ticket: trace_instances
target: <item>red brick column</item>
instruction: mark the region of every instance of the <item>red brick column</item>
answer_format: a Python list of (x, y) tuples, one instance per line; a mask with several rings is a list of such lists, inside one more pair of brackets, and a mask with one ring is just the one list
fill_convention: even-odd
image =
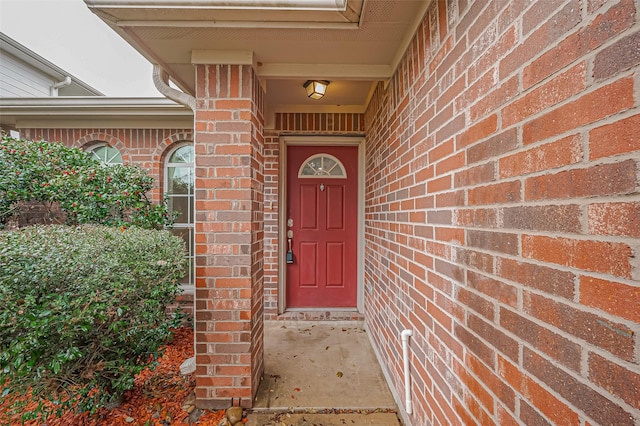
[(264, 185), (263, 168), (263, 91), (252, 67), (248, 65), (201, 65), (196, 65), (196, 88), (197, 108), (195, 112), (196, 231), (196, 309), (195, 316), (196, 338), (196, 394), (198, 406), (202, 408), (223, 408), (239, 402), (243, 407), (250, 407), (263, 370), (263, 190)]

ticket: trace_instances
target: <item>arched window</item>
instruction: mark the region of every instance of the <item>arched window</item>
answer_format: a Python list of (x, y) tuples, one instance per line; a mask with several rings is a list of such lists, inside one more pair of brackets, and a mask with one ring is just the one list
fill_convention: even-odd
[(331, 155), (327, 154), (317, 154), (308, 158), (301, 166), (297, 177), (302, 178), (326, 177), (335, 178), (346, 178), (347, 176), (344, 166), (338, 159)]
[(87, 149), (87, 151), (93, 159), (97, 160), (108, 166), (114, 165), (118, 165), (123, 164), (122, 156), (119, 150), (105, 143), (99, 143), (94, 145)]
[(184, 239), (188, 251), (187, 256), (189, 263), (189, 270), (183, 281), (184, 285), (193, 286), (195, 281), (194, 232), (194, 211), (195, 207), (194, 184), (194, 152), (193, 143), (179, 145), (168, 154), (165, 162), (164, 187), (170, 212), (178, 212), (173, 228), (172, 233)]

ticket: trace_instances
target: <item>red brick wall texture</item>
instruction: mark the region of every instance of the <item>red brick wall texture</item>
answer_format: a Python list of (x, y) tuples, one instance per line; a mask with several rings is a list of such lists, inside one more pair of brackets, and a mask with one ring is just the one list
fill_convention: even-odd
[(222, 406), (239, 397), (241, 405), (250, 405), (262, 371), (262, 318), (278, 317), (278, 223), (280, 136), (287, 134), (366, 134), (365, 316), (368, 329), (400, 401), (405, 399), (399, 333), (406, 328), (415, 331), (410, 341), (412, 414), (407, 419), (414, 425), (509, 424), (640, 425), (640, 88), (640, 0), (433, 0), (392, 80), (376, 90), (365, 114), (277, 114), (275, 130), (264, 131), (262, 90), (254, 71), (248, 66), (196, 65), (198, 103), (193, 136), (191, 130), (21, 129), (25, 137), (58, 140), (79, 146), (99, 139), (119, 148), (126, 161), (140, 163), (160, 179), (163, 154), (172, 143), (194, 139), (196, 152), (196, 234), (197, 254), (196, 313), (197, 395), (201, 406)]
[(264, 146), (263, 89), (252, 67), (239, 65), (196, 65), (196, 98), (198, 107), (195, 113), (195, 126), (196, 272), (196, 310), (195, 314), (196, 334), (196, 395), (199, 407), (220, 408), (235, 404), (250, 407), (263, 371), (264, 209)]
[(640, 201), (639, 184), (640, 142), (640, 2), (632, 0), (485, 0), (434, 0), (387, 89), (379, 87), (366, 113), (366, 263), (365, 320), (398, 394), (404, 399), (400, 333), (405, 328), (415, 330), (410, 343), (414, 412), (409, 418), (414, 425), (483, 424), (587, 424), (640, 425)]

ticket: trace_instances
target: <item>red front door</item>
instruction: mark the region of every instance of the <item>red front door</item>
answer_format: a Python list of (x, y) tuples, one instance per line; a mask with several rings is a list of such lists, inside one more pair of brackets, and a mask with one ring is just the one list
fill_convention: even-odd
[(304, 308), (357, 307), (357, 270), (358, 152), (357, 147), (345, 146), (312, 147), (308, 146), (288, 146), (287, 183), (288, 196), (287, 219), (287, 236), (291, 238), (291, 249), (287, 261), (287, 306), (291, 308)]

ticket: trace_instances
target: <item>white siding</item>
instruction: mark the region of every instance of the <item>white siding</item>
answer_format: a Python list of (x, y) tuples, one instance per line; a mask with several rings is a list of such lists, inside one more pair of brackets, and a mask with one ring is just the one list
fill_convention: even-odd
[(0, 51), (0, 97), (45, 97), (50, 96), (50, 86), (55, 83), (50, 77), (15, 57), (4, 51)]

